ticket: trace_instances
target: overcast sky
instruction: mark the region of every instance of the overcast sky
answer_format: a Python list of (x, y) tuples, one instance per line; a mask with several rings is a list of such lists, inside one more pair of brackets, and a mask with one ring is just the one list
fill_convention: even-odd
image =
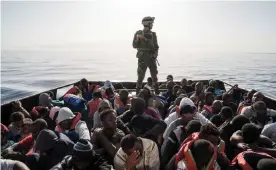
[(220, 51), (243, 52), (276, 52), (276, 2), (189, 2), (178, 0), (93, 0), (95, 1), (71, 2), (55, 2), (47, 1), (43, 2), (39, 1), (35, 2), (1, 2), (1, 19), (2, 49), (34, 49), (44, 47), (52, 48), (57, 47), (69, 47), (67, 48), (79, 47), (92, 48), (97, 46), (102, 47), (114, 46), (120, 49), (126, 48), (130, 48), (134, 34), (137, 30), (142, 28), (141, 21), (143, 17), (148, 15), (156, 17), (153, 30), (157, 32), (160, 47), (170, 50), (179, 49), (190, 51)]

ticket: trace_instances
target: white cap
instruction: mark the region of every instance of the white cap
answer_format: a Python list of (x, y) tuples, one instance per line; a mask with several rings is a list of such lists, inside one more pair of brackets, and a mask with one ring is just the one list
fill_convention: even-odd
[(58, 116), (56, 120), (58, 123), (59, 123), (65, 120), (72, 119), (75, 117), (75, 116), (71, 110), (67, 107), (64, 107), (60, 109)]
[(181, 100), (180, 104), (180, 108), (181, 107), (185, 105), (190, 105), (191, 107), (195, 107), (195, 105), (191, 99), (186, 97), (185, 97)]

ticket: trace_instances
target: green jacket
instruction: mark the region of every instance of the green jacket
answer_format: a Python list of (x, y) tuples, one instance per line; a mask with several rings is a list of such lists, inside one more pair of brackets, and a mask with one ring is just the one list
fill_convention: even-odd
[[(157, 38), (156, 33), (151, 31), (146, 31), (140, 30), (136, 32), (134, 36), (132, 46), (133, 44), (133, 48), (137, 49), (139, 51), (150, 51), (154, 53), (158, 53), (159, 47), (157, 40)], [(137, 35), (145, 35), (143, 36), (147, 39), (145, 40), (137, 40)]]

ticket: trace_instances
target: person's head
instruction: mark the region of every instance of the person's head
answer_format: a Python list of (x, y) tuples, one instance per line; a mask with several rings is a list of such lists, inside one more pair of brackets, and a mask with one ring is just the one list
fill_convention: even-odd
[(212, 110), (213, 114), (218, 114), (221, 110), (223, 106), (222, 102), (219, 100), (214, 100), (212, 104)]
[(168, 81), (166, 85), (166, 86), (169, 91), (173, 91), (174, 83), (172, 81)]
[(80, 82), (79, 87), (82, 88), (87, 88), (89, 83), (87, 79), (83, 78), (80, 80)]
[(109, 130), (116, 130), (117, 126), (117, 124), (116, 111), (112, 109), (107, 109), (109, 110), (106, 110), (100, 113), (100, 119), (104, 128), (104, 129)]
[(51, 101), (52, 103), (52, 99), (48, 93), (43, 93), (39, 95), (39, 106), (47, 107), (51, 107), (52, 106)]
[(222, 119), (223, 122), (227, 120), (232, 118), (233, 112), (231, 108), (227, 106), (224, 106), (221, 110), (220, 115)]
[(269, 158), (265, 158), (260, 160), (259, 161), (257, 165), (257, 170), (275, 170), (276, 168), (276, 159)]
[(187, 86), (188, 82), (187, 79), (183, 78), (181, 81), (181, 86), (183, 87)]
[(254, 94), (255, 92), (256, 94), (256, 90), (252, 90), (248, 92), (244, 95), (244, 100), (248, 102), (249, 103), (253, 102), (252, 101), (252, 98)]
[(145, 27), (143, 28), (152, 29), (155, 18), (156, 17), (152, 17), (148, 16), (146, 18), (145, 16), (142, 20), (142, 25)]
[(22, 131), (20, 131), (24, 134), (29, 134), (30, 133), (30, 129), (33, 122), (30, 118), (24, 118), (23, 120)]
[(206, 93), (210, 92), (214, 94), (215, 92), (215, 88), (210, 86), (205, 90)]
[(242, 128), (244, 124), (249, 123), (250, 123), (250, 121), (246, 116), (242, 115), (238, 115), (234, 117), (230, 123), (232, 126), (234, 131), (241, 130), (241, 128)]
[(57, 145), (58, 141), (58, 137), (54, 131), (47, 129), (42, 129), (37, 137), (35, 145), (35, 149), (40, 155), (41, 156), (47, 156), (50, 151)]
[(264, 97), (264, 95), (260, 92), (256, 92), (255, 94), (254, 92), (252, 99), (252, 103), (254, 103), (258, 101), (263, 101)]
[(100, 90), (98, 90), (93, 93), (93, 97), (94, 99), (101, 98), (102, 98), (102, 94)]
[(95, 151), (93, 150), (93, 146), (89, 141), (82, 139), (81, 139), (74, 145), (73, 149), (72, 158), (72, 163), (74, 167), (80, 170), (84, 170), (85, 169), (92, 163), (93, 163), (93, 159), (95, 155)]
[(144, 99), (140, 97), (134, 97), (131, 101), (131, 111), (135, 113), (133, 114), (139, 115), (143, 114), (146, 107), (146, 104)]
[(12, 113), (11, 117), (11, 121), (15, 127), (20, 128), (22, 127), (24, 118), (25, 118), (23, 113), (21, 112), (15, 112), (13, 113)]
[(175, 96), (180, 88), (182, 91), (181, 86), (177, 85), (174, 85), (173, 88), (173, 93)]
[(194, 115), (194, 111), (195, 113), (196, 108), (192, 100), (186, 97), (183, 97), (181, 101), (178, 110), (179, 108), (179, 113), (180, 115), (183, 119), (188, 118), (192, 118)]
[(210, 80), (209, 82), (209, 86), (215, 88), (216, 88), (217, 83), (216, 82), (215, 80)]
[(127, 134), (129, 135), (124, 136), (121, 140), (120, 144), (123, 151), (129, 156), (133, 153), (136, 152), (140, 152), (140, 155), (142, 155), (142, 144), (140, 140), (135, 136), (131, 134)]
[(114, 97), (114, 92), (112, 88), (113, 87), (108, 87), (105, 91), (106, 95), (110, 98)]
[(178, 89), (176, 93), (176, 95), (177, 97), (183, 94), (186, 94), (185, 90), (181, 89)]
[(217, 127), (218, 127), (223, 123), (222, 119), (220, 115), (216, 114), (217, 115), (213, 115), (210, 119), (211, 122)]
[(48, 126), (46, 121), (43, 119), (38, 119), (34, 121), (31, 125), (30, 130), (34, 139), (37, 139), (38, 134), (39, 136), (40, 131), (44, 130), (42, 129), (47, 129)]
[(56, 120), (61, 129), (66, 130), (70, 130), (72, 123), (72, 122), (75, 117), (75, 116), (72, 111), (68, 108), (66, 107), (62, 107), (64, 108), (61, 108), (58, 115)]
[(208, 105), (212, 105), (212, 104), (214, 101), (214, 94), (210, 92), (207, 92), (205, 95), (205, 104)]
[(193, 81), (192, 80), (188, 80), (187, 83), (188, 85), (192, 85), (193, 83)]
[(120, 90), (119, 95), (121, 100), (125, 105), (126, 103), (126, 102), (128, 99), (129, 92), (125, 89), (121, 89), (123, 90)]
[(232, 98), (232, 96), (230, 94), (226, 93), (225, 92), (222, 96), (222, 98), (223, 104), (228, 106), (229, 105), (230, 105)]
[(256, 112), (257, 116), (258, 117), (266, 117), (267, 115), (267, 109), (266, 104), (262, 101), (258, 101), (254, 103), (253, 102), (252, 109)]
[(197, 140), (192, 144), (190, 149), (194, 160), (196, 164), (198, 170), (199, 169), (205, 169), (207, 167), (211, 160), (213, 156), (215, 151), (214, 147), (211, 142), (207, 141), (209, 140), (200, 139), (198, 140)]
[(112, 109), (112, 106), (111, 106), (109, 101), (105, 99), (103, 99), (99, 104), (98, 108), (98, 112), (100, 113), (104, 111), (104, 110), (111, 109)]
[(195, 85), (195, 90), (197, 93), (201, 93), (203, 90), (203, 83), (201, 82), (197, 82)]
[(1, 123), (1, 145), (5, 145), (7, 142), (8, 138), (8, 134), (9, 130), (5, 125)]
[(209, 141), (215, 146), (217, 146), (220, 142), (220, 133), (218, 129), (218, 128), (211, 124), (207, 124), (202, 126), (201, 126), (199, 138), (202, 139), (204, 139)]
[(197, 120), (192, 120), (186, 125), (185, 130), (186, 128), (186, 132), (188, 136), (195, 132), (199, 132), (201, 127), (201, 123)]
[(152, 87), (153, 81), (151, 77), (148, 77), (147, 79), (147, 83), (150, 87), (151, 85)]
[(168, 81), (166, 82), (173, 81), (173, 76), (172, 75), (168, 75), (166, 79)]
[(243, 141), (248, 144), (252, 144), (256, 142), (259, 139), (260, 135), (260, 130), (255, 124), (251, 123), (248, 123), (244, 125), (241, 130), (243, 138)]

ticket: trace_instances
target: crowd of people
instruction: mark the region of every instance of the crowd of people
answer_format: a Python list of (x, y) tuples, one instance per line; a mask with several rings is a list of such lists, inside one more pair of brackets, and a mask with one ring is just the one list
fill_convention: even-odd
[(148, 78), (147, 83), (142, 90), (133, 95), (125, 88), (116, 89), (110, 81), (106, 81), (103, 86), (89, 83), (86, 79), (82, 79), (79, 83), (66, 92), (60, 99), (56, 99), (52, 92), (40, 94), (38, 104), (30, 111), (26, 110), (20, 101), (13, 102), (13, 106), (16, 112), (10, 114), (10, 124), (1, 124), (1, 169), (6, 170), (97, 170), (219, 170), (276, 170), (276, 111), (267, 107), (262, 93), (252, 90), (247, 93), (242, 101), (235, 100), (233, 93), (239, 87), (235, 86), (227, 91), (219, 88), (216, 80), (210, 80), (208, 84), (182, 79), (181, 83), (174, 82), (172, 75), (168, 75), (166, 83), (160, 85), (160, 89), (166, 89), (160, 94), (154, 94), (152, 87), (152, 79)]

